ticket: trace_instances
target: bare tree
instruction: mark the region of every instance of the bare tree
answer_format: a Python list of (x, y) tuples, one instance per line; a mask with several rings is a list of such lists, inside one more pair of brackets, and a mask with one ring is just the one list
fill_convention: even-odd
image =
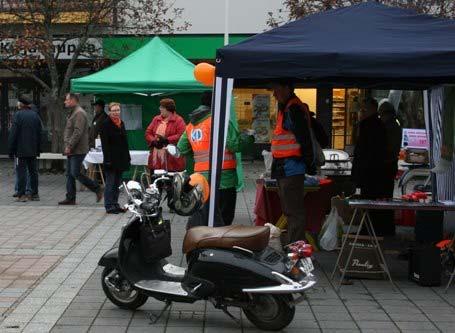
[[(283, 9), (282, 9), (276, 13), (269, 12), (269, 17), (267, 22), (270, 27), (275, 27), (290, 20), (298, 19), (321, 11), (349, 6), (355, 4), (368, 1), (369, 0), (283, 0)], [(429, 14), (442, 17), (455, 18), (455, 0), (377, 0), (377, 2), (392, 6), (404, 8), (413, 9), (420, 13)]]
[(93, 61), (101, 58), (101, 48), (100, 37), (118, 33), (136, 35), (166, 33), (187, 29), (188, 23), (176, 27), (176, 19), (182, 15), (182, 8), (175, 8), (172, 1), (166, 0), (0, 0), (0, 38), (2, 42), (0, 49), (1, 65), (11, 71), (36, 82), (49, 97), (48, 114), (50, 118), (52, 141), (52, 152), (61, 152), (63, 148), (63, 130), (64, 126), (63, 99), (69, 88), (70, 80), (75, 72), (76, 65), (81, 61)]

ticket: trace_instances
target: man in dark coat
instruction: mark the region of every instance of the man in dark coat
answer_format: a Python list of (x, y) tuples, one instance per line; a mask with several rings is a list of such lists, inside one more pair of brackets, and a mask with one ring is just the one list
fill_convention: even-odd
[[(12, 126), (10, 131), (8, 140), (9, 156), (11, 158), (17, 157), (17, 165), (16, 169), (18, 180), (17, 202), (25, 202), (29, 200), (39, 200), (38, 189), (38, 179), (37, 162), (36, 157), (40, 155), (41, 151), (40, 143), (41, 139), (42, 123), (37, 113), (29, 106), (32, 104), (25, 96), (21, 96), (18, 101), (19, 111), (15, 113), (12, 122)], [(26, 196), (27, 173), (29, 174), (31, 191), (30, 197)]]
[[(376, 100), (372, 98), (367, 98), (364, 102), (361, 112), (361, 120), (359, 126), (359, 134), (354, 152), (354, 157), (352, 171), (352, 178), (357, 188), (360, 188), (362, 198), (371, 200), (385, 198), (389, 197), (387, 184), (388, 174), (385, 167), (385, 161), (387, 153), (386, 146), (386, 130), (378, 115), (377, 108), (378, 104)], [(394, 225), (389, 222), (390, 218), (388, 212), (371, 212), (370, 214), (376, 234), (382, 236), (394, 234)]]
[(109, 103), (109, 114), (107, 118), (102, 124), (100, 131), (100, 135), (102, 144), (103, 156), (103, 160), (106, 178), (106, 182), (104, 195), (105, 199), (105, 209), (108, 214), (116, 214), (126, 212), (119, 205), (118, 201), (119, 195), (119, 188), (121, 181), (122, 173), (130, 168), (130, 156), (127, 138), (127, 135), (123, 121), (121, 121), (120, 114), (121, 111), (119, 103)]
[(104, 100), (98, 99), (92, 104), (94, 107), (94, 117), (92, 121), (92, 123), (89, 130), (89, 147), (91, 148), (95, 148), (95, 141), (98, 136), (99, 136), (101, 127), (103, 123), (108, 117), (108, 116), (104, 110), (105, 108), (105, 104)]
[[(386, 133), (386, 156), (384, 162), (385, 165), (384, 170), (385, 175), (384, 192), (386, 194), (385, 198), (393, 198), (393, 196), (395, 185), (395, 180), (398, 169), (398, 165), (399, 153), (401, 148), (402, 130), (401, 126), (396, 117), (395, 107), (390, 102), (386, 101), (381, 104), (379, 111), (380, 118), (384, 125)], [(395, 234), (395, 226), (393, 216), (393, 211), (386, 211), (384, 221), (383, 220), (384, 228), (388, 234)]]
[(326, 132), (321, 123), (317, 120), (316, 115), (315, 113), (310, 111), (310, 116), (311, 126), (316, 139), (318, 142), (321, 148), (324, 149), (328, 148), (330, 144), (329, 138)]

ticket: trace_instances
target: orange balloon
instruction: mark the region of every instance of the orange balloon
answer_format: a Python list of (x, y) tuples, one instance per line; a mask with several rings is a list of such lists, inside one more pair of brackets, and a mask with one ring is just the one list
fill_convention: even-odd
[(203, 84), (207, 86), (212, 86), (214, 85), (215, 73), (215, 66), (212, 65), (207, 63), (200, 63), (194, 67), (194, 76), (196, 80)]

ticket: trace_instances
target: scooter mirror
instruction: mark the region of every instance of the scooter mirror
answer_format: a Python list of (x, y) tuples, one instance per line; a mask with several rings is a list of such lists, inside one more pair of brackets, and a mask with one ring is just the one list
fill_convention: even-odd
[(168, 146), (167, 144), (167, 148), (166, 148), (168, 152), (171, 156), (178, 157), (180, 156), (180, 152), (178, 148), (174, 145), (169, 144)]
[(135, 181), (128, 181), (127, 185), (126, 185), (128, 190), (131, 191), (131, 190), (135, 190), (142, 191), (142, 187), (141, 187), (140, 183), (139, 183)]
[(154, 175), (159, 176), (166, 175), (167, 171), (166, 173), (166, 170), (162, 169), (155, 169), (154, 171)]

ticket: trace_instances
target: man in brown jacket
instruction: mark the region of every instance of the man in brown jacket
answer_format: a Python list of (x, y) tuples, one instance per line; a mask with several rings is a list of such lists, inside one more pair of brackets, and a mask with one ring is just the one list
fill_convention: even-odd
[(86, 112), (79, 104), (79, 99), (77, 95), (73, 94), (66, 94), (65, 107), (71, 109), (70, 113), (68, 116), (64, 134), (64, 153), (67, 157), (67, 166), (66, 175), (67, 179), (66, 188), (67, 191), (65, 200), (59, 202), (59, 205), (74, 205), (76, 200), (76, 179), (86, 187), (96, 194), (96, 201), (99, 202), (102, 198), (103, 194), (103, 190), (100, 185), (84, 175), (80, 173), (81, 166), (86, 154), (89, 150), (89, 124)]

